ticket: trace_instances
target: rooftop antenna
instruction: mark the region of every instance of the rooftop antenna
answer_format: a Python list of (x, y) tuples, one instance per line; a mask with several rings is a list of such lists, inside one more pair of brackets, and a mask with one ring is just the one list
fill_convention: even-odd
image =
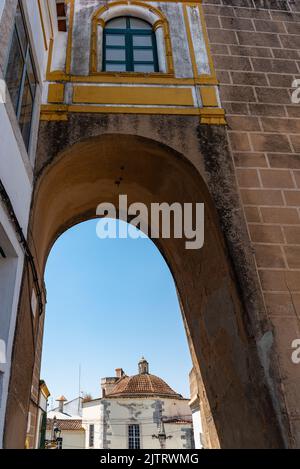
[(81, 396), (81, 364), (79, 364), (79, 380), (78, 385), (79, 383), (78, 392), (79, 390), (78, 395), (78, 415), (80, 415), (81, 407), (81, 398), (80, 400)]

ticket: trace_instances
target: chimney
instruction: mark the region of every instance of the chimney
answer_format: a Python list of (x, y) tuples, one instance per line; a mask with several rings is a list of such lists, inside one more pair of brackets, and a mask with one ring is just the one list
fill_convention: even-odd
[(125, 374), (123, 369), (122, 368), (118, 368), (114, 371), (116, 372), (116, 377), (118, 378), (122, 378)]
[(64, 411), (64, 402), (67, 402), (67, 400), (63, 395), (61, 396), (57, 399), (56, 400), (59, 404), (59, 412), (63, 413)]
[(105, 377), (107, 378), (102, 378), (101, 381), (102, 396), (103, 398), (107, 396), (113, 389), (115, 385), (119, 378), (115, 377)]

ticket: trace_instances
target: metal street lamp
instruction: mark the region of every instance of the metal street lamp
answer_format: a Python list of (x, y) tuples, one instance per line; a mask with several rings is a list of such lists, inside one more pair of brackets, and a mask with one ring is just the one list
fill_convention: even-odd
[(57, 426), (58, 427), (55, 427), (53, 431), (54, 431), (54, 438), (56, 441), (59, 437), (60, 438), (61, 433), (61, 429)]
[(171, 439), (172, 437), (171, 435), (167, 436), (165, 430), (163, 419), (161, 417), (158, 432), (157, 436), (156, 434), (152, 435), (152, 438), (157, 438), (159, 441), (161, 449), (165, 449), (166, 441), (167, 439)]

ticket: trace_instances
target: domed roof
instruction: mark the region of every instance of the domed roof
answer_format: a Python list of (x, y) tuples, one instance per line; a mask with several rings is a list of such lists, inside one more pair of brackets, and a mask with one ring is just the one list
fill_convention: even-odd
[[(184, 399), (181, 395), (175, 392), (165, 381), (158, 377), (149, 373), (147, 366), (146, 371), (141, 369), (139, 374), (132, 376), (125, 375), (120, 378), (109, 393), (107, 393), (106, 397), (158, 397), (156, 396), (180, 399)], [(142, 363), (147, 363), (145, 359)]]

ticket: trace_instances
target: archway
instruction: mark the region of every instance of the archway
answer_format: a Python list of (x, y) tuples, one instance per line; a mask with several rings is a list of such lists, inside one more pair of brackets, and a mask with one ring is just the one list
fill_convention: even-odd
[[(76, 439), (68, 442), (68, 435), (61, 434), (64, 440), (63, 449), (89, 446), (90, 424), (95, 425), (93, 447), (126, 448), (129, 443), (126, 434), (128, 427), (128, 418), (135, 416), (141, 438), (141, 448), (160, 448), (159, 440), (151, 436), (157, 432), (157, 418), (162, 414), (166, 421), (179, 414), (183, 418), (191, 420), (192, 416), (189, 408), (191, 359), (174, 281), (167, 265), (155, 244), (138, 230), (122, 221), (93, 219), (72, 227), (61, 235), (52, 248), (47, 260), (45, 275), (47, 295), (42, 358), (41, 377), (46, 382), (51, 393), (48, 403), (49, 419), (56, 413), (58, 396), (65, 396), (71, 404), (64, 406), (64, 412), (80, 416), (85, 431)], [(134, 402), (129, 406), (118, 406), (113, 420), (109, 419), (104, 429), (94, 421), (87, 423), (87, 411), (77, 399), (80, 395), (89, 406), (99, 405), (99, 398), (106, 398), (106, 380), (110, 382), (121, 375), (131, 376), (140, 374), (141, 370), (138, 364), (142, 356), (147, 360), (149, 373), (163, 379), (175, 392), (184, 398), (165, 405), (157, 395), (154, 401), (150, 397), (144, 401)], [(186, 429), (177, 424), (167, 428), (166, 448), (187, 448), (193, 446), (191, 428)], [(111, 234), (120, 232), (122, 236), (101, 239), (97, 236), (97, 228), (103, 224), (111, 224)], [(198, 413), (196, 420), (195, 444), (199, 447), (201, 427)], [(106, 431), (115, 437), (109, 437), (109, 447), (106, 441)], [(33, 435), (27, 435), (29, 445), (33, 439)], [(131, 230), (128, 237), (123, 236), (126, 230)], [(153, 413), (153, 404), (158, 410)], [(95, 419), (101, 413), (96, 411)]]
[[(281, 446), (281, 438), (254, 340), (249, 330), (244, 309), (237, 290), (236, 282), (219, 225), (217, 213), (207, 187), (198, 170), (180, 154), (169, 147), (148, 138), (121, 134), (106, 134), (79, 141), (56, 156), (41, 173), (36, 185), (32, 211), (31, 234), (34, 243), (33, 247), (42, 279), (47, 257), (52, 245), (59, 235), (76, 223), (95, 217), (96, 208), (100, 202), (111, 202), (117, 206), (119, 193), (128, 195), (128, 203), (143, 202), (149, 209), (151, 202), (205, 203), (205, 243), (201, 250), (185, 250), (185, 239), (174, 238), (157, 240), (157, 244), (167, 262), (174, 277), (180, 300), (193, 363), (201, 387), (203, 381), (218, 440), (221, 448), (274, 447)], [(20, 446), (26, 430), (26, 409), (19, 404), (28, 402), (33, 369), (33, 347), (29, 339), (32, 326), (25, 313), (30, 295), (30, 278), (25, 273), (18, 328), (22, 327), (22, 340), (15, 344), (14, 357), (15, 361), (22, 356), (32, 364), (21, 371), (14, 368), (11, 380), (11, 389), (6, 430), (6, 447), (10, 447), (16, 440), (14, 434), (17, 424), (24, 423), (18, 431)]]

